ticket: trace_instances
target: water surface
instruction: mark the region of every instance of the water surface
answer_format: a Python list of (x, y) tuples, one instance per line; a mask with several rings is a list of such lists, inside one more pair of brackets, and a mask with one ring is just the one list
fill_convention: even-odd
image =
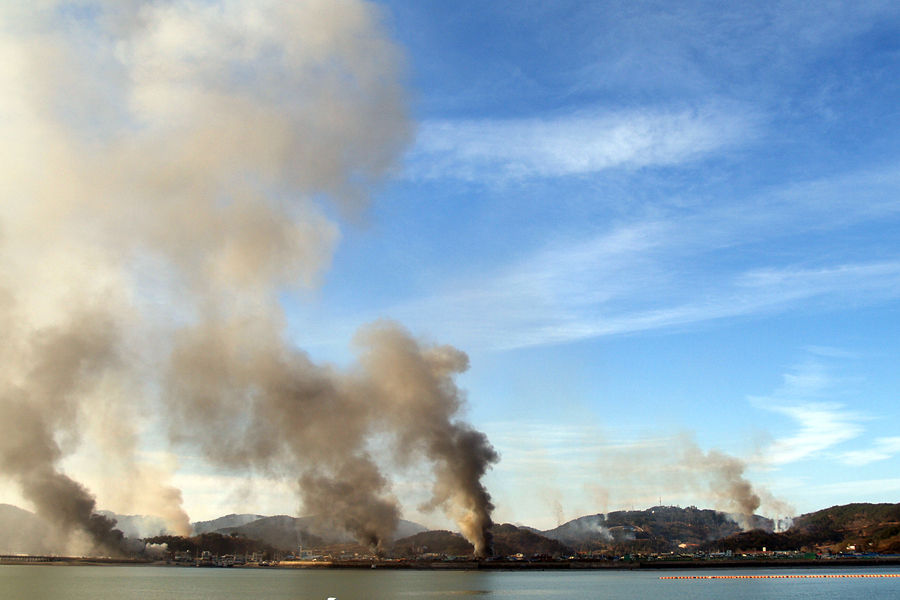
[(0, 567), (0, 600), (251, 600), (323, 600), (332, 597), (342, 600), (392, 600), (396, 599), (457, 600), (470, 597), (487, 599), (650, 600), (714, 600), (900, 598), (900, 578), (858, 579), (757, 579), (661, 580), (661, 576), (683, 575), (776, 574), (899, 573), (900, 567), (855, 569), (769, 569), (658, 571), (548, 571), (534, 572), (338, 570), (240, 569), (212, 569), (145, 566), (81, 566), (15, 565)]

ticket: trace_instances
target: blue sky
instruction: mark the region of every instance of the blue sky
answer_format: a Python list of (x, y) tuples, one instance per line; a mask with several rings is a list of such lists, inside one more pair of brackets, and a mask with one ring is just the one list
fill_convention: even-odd
[(469, 397), (468, 417), (487, 432), (503, 457), (488, 479), (502, 519), (553, 526), (555, 519), (608, 509), (664, 503), (711, 504), (704, 482), (687, 489), (634, 481), (616, 465), (635, 464), (653, 480), (654, 456), (665, 456), (687, 436), (705, 451), (717, 449), (747, 461), (747, 477), (799, 512), (852, 501), (897, 501), (900, 490), (900, 439), (896, 430), (900, 317), (900, 12), (894, 3), (693, 3), (384, 2), (387, 23), (406, 53), (418, 132), (398, 174), (379, 191), (365, 220), (347, 225), (321, 290), (290, 308), (292, 332), (296, 342), (324, 360), (347, 361), (347, 341), (358, 326), (375, 318), (391, 317), (425, 338), (456, 345), (471, 355), (471, 370), (459, 380)]
[[(253, 321), (274, 285), (291, 342), (318, 363), (353, 368), (355, 331), (377, 319), (394, 319), (426, 343), (451, 344), (469, 354), (470, 368), (457, 379), (467, 396), (464, 418), (486, 433), (502, 457), (485, 480), (496, 504), (495, 520), (548, 528), (580, 515), (663, 504), (731, 509), (721, 478), (735, 469), (755, 485), (764, 515), (782, 517), (849, 502), (900, 501), (900, 368), (900, 8), (896, 2), (683, 2), (377, 1), (380, 28), (360, 2), (253, 3), (201, 0), (150, 3), (79, 1), (0, 7), (0, 118), (7, 144), (0, 177), (7, 201), (0, 208), (0, 288), (14, 291), (21, 345), (71, 312), (70, 296), (104, 300), (116, 318), (137, 320), (121, 336), (133, 362), (84, 401), (85, 423), (51, 422), (63, 470), (86, 484), (102, 506), (122, 513), (155, 510), (123, 482), (139, 463), (161, 486), (171, 476), (193, 521), (235, 512), (295, 513), (299, 502), (291, 483), (270, 473), (223, 471), (186, 448), (168, 445), (160, 368), (176, 332), (211, 305)], [(391, 474), (406, 517), (434, 526), (453, 526), (449, 520), (417, 509), (428, 497), (428, 468)], [(0, 349), (8, 359), (5, 385), (18, 386), (26, 354)], [(0, 501), (27, 505), (15, 487), (0, 482)], [(109, 424), (133, 424), (124, 434)], [(122, 459), (109, 447), (128, 447)]]

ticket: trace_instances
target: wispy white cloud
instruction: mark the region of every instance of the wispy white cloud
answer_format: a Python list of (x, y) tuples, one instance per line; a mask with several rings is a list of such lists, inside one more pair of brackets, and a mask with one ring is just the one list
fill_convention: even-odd
[(662, 264), (654, 264), (647, 257), (626, 254), (607, 261), (614, 252), (595, 251), (590, 260), (584, 260), (585, 248), (576, 248), (573, 254), (546, 253), (497, 275), (435, 297), (395, 307), (390, 312), (405, 322), (426, 324), (429, 329), (470, 348), (504, 349), (552, 344), (597, 337), (693, 325), (715, 320), (789, 310), (816, 300), (825, 308), (854, 302), (871, 303), (900, 296), (900, 261), (850, 264), (810, 269), (792, 267), (757, 269), (712, 279), (696, 278), (690, 273), (666, 272)]
[(860, 357), (859, 353), (853, 352), (840, 348), (828, 346), (815, 345), (805, 346), (805, 350), (812, 355), (828, 358), (853, 359)]
[[(872, 29), (873, 24), (896, 20), (896, 6), (890, 2), (852, 3), (828, 2), (828, 11), (818, 11), (813, 19), (806, 5), (791, 3), (728, 3), (711, 10), (709, 5), (691, 2), (667, 4), (665, 10), (641, 10), (628, 3), (620, 5), (580, 3), (566, 9), (578, 15), (571, 21), (580, 25), (567, 29), (566, 34), (583, 43), (575, 58), (581, 65), (574, 84), (581, 89), (606, 90), (614, 86), (648, 88), (660, 93), (673, 90), (702, 94), (721, 89), (723, 72), (745, 74), (744, 80), (728, 79), (730, 91), (756, 98), (770, 99), (781, 89), (773, 83), (792, 76), (796, 79), (806, 73), (802, 67), (821, 59), (822, 54), (844, 46), (847, 40)], [(819, 70), (816, 75), (821, 79), (830, 75)]]
[(892, 503), (896, 498), (896, 494), (900, 491), (900, 478), (884, 478), (876, 479), (844, 481), (811, 486), (810, 490), (817, 494), (824, 495), (839, 495), (845, 497), (849, 497), (868, 502), (877, 501), (881, 496), (890, 495)]
[[(713, 321), (800, 310), (830, 311), (900, 299), (900, 258), (883, 247), (851, 253), (829, 254), (827, 245), (818, 249), (784, 242), (862, 224), (896, 219), (900, 213), (900, 168), (893, 164), (769, 190), (741, 202), (705, 202), (689, 199), (679, 207), (651, 206), (634, 211), (640, 213), (588, 231), (589, 224), (568, 225), (570, 231), (557, 231), (540, 246), (524, 250), (511, 262), (489, 266), (478, 273), (446, 278), (424, 295), (405, 299), (341, 319), (342, 335), (336, 335), (336, 324), (320, 329), (321, 319), (310, 319), (302, 328), (303, 343), (326, 346), (336, 339), (348, 339), (360, 324), (382, 316), (398, 319), (414, 330), (474, 351), (531, 347), (644, 331), (699, 326)], [(783, 249), (777, 254), (759, 250), (770, 246)]]
[(900, 211), (900, 171), (893, 167), (847, 174), (772, 190), (748, 201), (692, 206), (673, 211), (658, 207), (630, 220), (626, 219), (589, 234), (559, 236), (514, 262), (472, 278), (450, 281), (430, 296), (406, 301), (381, 312), (466, 347), (499, 349), (553, 344), (594, 337), (699, 324), (714, 320), (813, 307), (821, 309), (871, 304), (900, 297), (900, 259), (888, 253), (862, 255), (855, 262), (843, 253), (841, 262), (829, 262), (829, 254), (799, 249), (793, 260), (762, 254), (767, 264), (742, 258), (737, 264), (727, 258), (748, 246), (843, 228), (855, 223), (895, 217)]
[[(547, 250), (495, 273), (471, 281), (455, 282), (435, 295), (409, 301), (359, 317), (360, 322), (385, 315), (470, 350), (501, 350), (563, 343), (613, 335), (695, 326), (717, 320), (783, 312), (813, 305), (821, 311), (856, 304), (867, 305), (900, 297), (900, 260), (843, 264), (822, 268), (776, 267), (705, 277), (687, 267), (659, 263), (646, 253), (634, 250), (639, 244), (665, 249), (668, 227), (664, 224), (647, 224), (612, 232), (582, 245)], [(317, 333), (312, 322), (305, 331), (307, 343), (334, 338), (334, 329)], [(648, 236), (640, 243), (630, 238), (639, 230)], [(347, 338), (356, 325), (346, 324)]]
[[(788, 301), (800, 298), (828, 295), (856, 296), (863, 291), (871, 298), (896, 297), (900, 292), (900, 269), (900, 261), (889, 260), (870, 262), (833, 265), (817, 268), (789, 267), (762, 268), (749, 271), (741, 275), (736, 282), (738, 287), (748, 291), (761, 290), (767, 295), (776, 295)], [(861, 285), (864, 289), (855, 289)]]
[(584, 468), (587, 474), (591, 471), (590, 463), (603, 454), (637, 452), (663, 448), (672, 442), (674, 436), (640, 437), (627, 438), (621, 430), (614, 437), (596, 426), (588, 424), (556, 424), (508, 421), (487, 423), (483, 427), (503, 457), (500, 468), (531, 467), (538, 463), (554, 467), (562, 471), (567, 464), (569, 469)]
[(824, 451), (860, 436), (865, 430), (862, 424), (868, 417), (850, 409), (833, 399), (844, 395), (844, 382), (832, 376), (821, 362), (810, 360), (783, 376), (783, 384), (769, 396), (750, 396), (751, 403), (758, 407), (787, 417), (799, 427), (795, 432), (775, 440), (763, 453), (762, 463), (775, 466), (783, 465), (822, 455)]
[(861, 466), (876, 462), (890, 459), (900, 454), (900, 437), (895, 436), (889, 437), (877, 438), (870, 448), (859, 450), (848, 451), (840, 455), (840, 461), (847, 465), (856, 466)]
[(863, 433), (864, 427), (859, 423), (861, 416), (836, 403), (805, 403), (789, 406), (768, 406), (769, 410), (785, 415), (799, 424), (799, 431), (789, 436), (777, 440), (766, 450), (766, 457), (769, 464), (779, 465), (796, 462), (816, 455), (827, 449), (857, 437)]
[(582, 113), (543, 118), (492, 120), (442, 120), (424, 122), (409, 160), (409, 175), (415, 178), (443, 178), (482, 181), (582, 175), (619, 167), (636, 168), (654, 165), (671, 165), (691, 161), (752, 136), (754, 125), (748, 111), (713, 107), (696, 110), (676, 110), (648, 109), (614, 113), (588, 114)]

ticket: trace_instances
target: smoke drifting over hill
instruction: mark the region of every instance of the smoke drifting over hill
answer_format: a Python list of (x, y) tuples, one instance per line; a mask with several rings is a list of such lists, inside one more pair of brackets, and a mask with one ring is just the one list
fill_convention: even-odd
[(666, 498), (675, 497), (701, 498), (703, 503), (727, 514), (744, 530), (759, 526), (754, 515), (761, 508), (768, 514), (785, 517), (793, 514), (794, 509), (771, 495), (764, 487), (754, 485), (744, 474), (748, 466), (745, 461), (715, 449), (703, 450), (690, 435), (682, 434), (623, 449), (607, 448), (595, 466), (598, 480), (611, 483), (607, 486), (593, 486), (597, 505), (604, 510), (610, 505), (652, 505), (657, 502), (663, 504)]
[[(362, 540), (377, 546), (395, 527), (399, 511), (384, 466), (424, 460), (434, 467), (432, 506), (454, 516), (479, 553), (488, 553), (491, 503), (480, 477), (498, 457), (485, 437), (457, 418), (464, 400), (453, 379), (468, 367), (467, 356), (454, 348), (422, 344), (396, 323), (377, 322), (358, 334), (359, 364), (345, 371), (316, 364), (287, 340), (280, 293), (314, 286), (328, 265), (339, 231), (321, 204), (326, 199), (346, 213), (361, 209), (371, 188), (392, 168), (411, 135), (402, 80), (402, 56), (384, 34), (378, 9), (358, 1), (298, 3), (94, 2), (0, 7), (0, 115), (6, 153), (0, 166), (0, 411), (0, 467), (41, 515), (77, 537), (87, 533), (89, 547), (115, 553), (122, 535), (98, 513), (91, 493), (64, 473), (59, 463), (89, 434), (130, 479), (123, 486), (180, 534), (189, 528), (179, 492), (167, 484), (164, 472), (138, 461), (136, 422), (141, 415), (164, 409), (174, 443), (199, 447), (211, 461), (251, 472), (265, 469), (296, 478), (299, 495), (308, 511), (329, 515)], [(117, 415), (114, 430), (95, 427), (97, 418)], [(391, 448), (387, 456), (371, 454), (374, 439)]]

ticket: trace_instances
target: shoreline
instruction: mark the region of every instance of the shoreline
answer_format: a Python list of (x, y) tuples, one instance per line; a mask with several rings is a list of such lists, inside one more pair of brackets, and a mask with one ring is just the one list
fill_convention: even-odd
[(540, 571), (579, 570), (619, 571), (624, 570), (666, 570), (784, 568), (859, 568), (885, 566), (900, 566), (900, 557), (868, 558), (727, 560), (581, 561), (438, 561), (391, 560), (322, 561), (293, 561), (267, 566), (253, 564), (230, 567), (215, 567), (140, 559), (97, 557), (11, 556), (0, 556), (0, 565), (100, 566), (146, 566), (192, 568), (283, 569), (329, 569), (430, 570)]

